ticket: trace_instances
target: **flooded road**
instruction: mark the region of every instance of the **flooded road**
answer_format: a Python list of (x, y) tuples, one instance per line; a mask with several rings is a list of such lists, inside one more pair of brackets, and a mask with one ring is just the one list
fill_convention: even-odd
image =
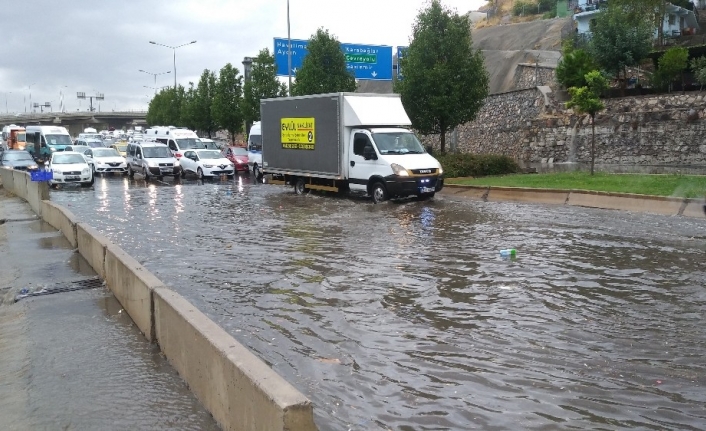
[[(706, 221), (570, 207), (481, 202), (438, 196), (434, 201), (372, 204), (368, 201), (315, 194), (295, 196), (289, 187), (250, 183), (248, 176), (225, 182), (189, 181), (146, 184), (142, 179), (100, 178), (91, 189), (52, 190), (50, 197), (105, 234), (267, 362), (314, 402), (317, 423), (321, 430), (365, 430), (478, 429), (489, 430), (618, 429), (693, 430), (706, 428), (706, 328), (702, 322), (706, 307)], [(518, 249), (516, 260), (502, 260), (497, 251), (510, 247)]]

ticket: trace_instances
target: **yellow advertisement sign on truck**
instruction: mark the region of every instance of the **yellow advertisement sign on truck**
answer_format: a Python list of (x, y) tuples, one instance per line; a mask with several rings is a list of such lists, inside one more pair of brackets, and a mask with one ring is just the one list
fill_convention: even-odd
[(289, 149), (293, 149), (314, 150), (316, 141), (315, 120), (313, 117), (308, 117), (304, 118), (281, 118), (281, 138), (282, 148)]

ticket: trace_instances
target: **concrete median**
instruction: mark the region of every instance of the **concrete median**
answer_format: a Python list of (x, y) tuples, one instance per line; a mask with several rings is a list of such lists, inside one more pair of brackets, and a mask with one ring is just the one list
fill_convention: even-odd
[(42, 201), (48, 199), (49, 199), (49, 186), (47, 182), (31, 181), (31, 178), (28, 174), (27, 179), (27, 193), (26, 200), (34, 212), (41, 217), (42, 215)]
[(111, 242), (91, 227), (84, 223), (77, 223), (76, 228), (78, 248), (79, 252), (82, 256), (91, 266), (101, 278), (105, 279), (105, 255), (107, 247)]
[(3, 188), (9, 192), (14, 194), (14, 181), (13, 170), (9, 168), (4, 167), (0, 167), (0, 178), (2, 181)]
[(41, 215), (45, 222), (46, 222), (56, 229), (60, 230), (74, 248), (78, 247), (76, 232), (76, 218), (74, 214), (67, 209), (48, 200), (43, 200), (40, 205)]
[(629, 211), (667, 215), (678, 215), (681, 209), (684, 199), (667, 197), (613, 193), (604, 193), (585, 191), (571, 191), (568, 202), (570, 205), (588, 207)]
[(313, 415), (313, 406), (309, 400), (247, 349), (177, 293), (165, 288), (155, 288), (154, 295), (155, 332), (158, 344), (169, 361), (224, 430), (260, 430), (303, 431), (316, 430)]
[(441, 193), (446, 194), (452, 194), (456, 196), (462, 196), (467, 198), (476, 199), (485, 199), (490, 188), (486, 186), (459, 186), (451, 185), (449, 186), (445, 186)]
[(105, 280), (109, 288), (135, 323), (138, 328), (150, 342), (154, 340), (152, 290), (158, 287), (164, 287), (163, 283), (133, 258), (116, 245), (108, 243), (105, 249), (105, 258), (104, 262)]
[(706, 216), (704, 209), (704, 206), (706, 203), (703, 199), (688, 199), (681, 215), (686, 217), (701, 218), (705, 218)]
[(564, 205), (569, 197), (569, 192), (565, 190), (539, 189), (534, 189), (507, 187), (491, 187), (487, 197), (487, 201), (533, 202), (538, 203)]
[(25, 200), (27, 200), (27, 183), (29, 180), (29, 175), (25, 172), (21, 171), (13, 170), (13, 192), (16, 196), (20, 197)]

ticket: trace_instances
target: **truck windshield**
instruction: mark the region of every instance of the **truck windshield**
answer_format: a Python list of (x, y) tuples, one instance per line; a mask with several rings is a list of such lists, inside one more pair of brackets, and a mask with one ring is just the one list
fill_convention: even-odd
[(26, 133), (24, 132), (20, 133), (15, 134), (17, 142), (26, 142)]
[(425, 151), (418, 139), (413, 133), (405, 132), (381, 132), (377, 133), (373, 133), (373, 138), (381, 154), (420, 154), (425, 153)]
[(207, 147), (204, 144), (200, 139), (192, 138), (187, 138), (183, 139), (178, 139), (176, 140), (181, 150), (188, 149), (203, 149)]
[(68, 135), (45, 135), (46, 142), (50, 145), (61, 145), (63, 146), (72, 145), (71, 137)]
[(261, 151), (262, 149), (262, 136), (260, 135), (252, 135), (249, 137), (248, 150), (251, 151)]

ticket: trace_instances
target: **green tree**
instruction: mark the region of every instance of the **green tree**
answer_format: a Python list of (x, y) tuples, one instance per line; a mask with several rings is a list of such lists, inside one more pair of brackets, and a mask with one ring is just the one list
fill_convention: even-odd
[(615, 3), (609, 3), (608, 7), (600, 12), (597, 16), (591, 39), (591, 51), (598, 64), (605, 70), (618, 78), (623, 77), (622, 88), (626, 88), (627, 68), (637, 66), (651, 51), (653, 36), (653, 28), (648, 21), (635, 21), (634, 16), (630, 14), (629, 9), (620, 6)]
[(215, 87), (212, 110), (215, 122), (228, 132), (231, 142), (235, 143), (235, 136), (243, 130), (243, 112), (242, 108), (243, 100), (242, 94), (243, 90), (242, 82), (243, 78), (239, 73), (238, 69), (227, 63), (220, 71)]
[(184, 98), (182, 102), (181, 113), (181, 124), (185, 126), (191, 130), (196, 130), (197, 128), (194, 117), (195, 93), (195, 88), (193, 82), (189, 82), (189, 88), (184, 93)]
[(652, 37), (656, 32), (658, 41), (661, 43), (663, 36), (663, 22), (666, 14), (667, 0), (611, 0), (610, 4), (625, 11), (624, 21), (623, 22), (626, 26), (631, 27), (638, 25), (647, 24), (651, 27)]
[(268, 98), (283, 97), (287, 95), (287, 89), (286, 85), (278, 80), (276, 74), (276, 68), (274, 56), (265, 48), (259, 52), (258, 56), (254, 58), (249, 80), (244, 83), (244, 98), (242, 108), (244, 120), (248, 131), (250, 125), (254, 122), (260, 120), (260, 100)]
[(691, 61), (690, 66), (694, 74), (696, 81), (701, 85), (701, 89), (703, 89), (703, 86), (706, 85), (706, 56), (702, 56), (697, 58), (693, 58)]
[(189, 114), (197, 130), (208, 135), (209, 139), (213, 133), (218, 130), (219, 126), (212, 112), (212, 107), (217, 84), (215, 73), (206, 69), (204, 70), (194, 91), (193, 98), (190, 104)]
[(671, 93), (673, 81), (682, 75), (683, 71), (689, 66), (688, 59), (689, 55), (687, 49), (683, 47), (672, 47), (665, 52), (658, 60), (658, 71), (661, 76), (668, 84), (668, 88)]
[(292, 86), (292, 95), (299, 95), (320, 94), (338, 92), (353, 92), (356, 88), (355, 77), (346, 69), (346, 58), (337, 39), (326, 30), (320, 28), (309, 40), (307, 48), (308, 54), (304, 57), (301, 69), (297, 70), (295, 76), (295, 82)]
[(555, 71), (557, 80), (561, 84), (566, 88), (575, 87), (581, 87), (586, 86), (585, 75), (589, 72), (598, 68), (598, 66), (591, 54), (582, 49), (577, 49), (564, 54)]
[(151, 125), (173, 125), (177, 126), (181, 125), (182, 108), (185, 94), (183, 86), (179, 85), (176, 89), (172, 87), (166, 88), (157, 93), (150, 102), (147, 115), (147, 122)]
[(472, 46), (470, 24), (466, 16), (461, 16), (443, 7), (438, 0), (434, 0), (418, 14), (414, 24), (412, 38), (406, 55), (401, 61), (400, 67), (404, 70), (404, 79), (395, 83), (395, 91), (400, 93), (402, 101), (415, 129), (424, 134), (440, 134), (440, 151), (445, 153), (445, 144), (446, 132), (458, 125), (473, 120), (482, 106), (488, 94), (488, 74), (484, 66), (482, 53)]
[(592, 132), (591, 149), (591, 164), (590, 173), (594, 176), (595, 154), (595, 115), (599, 112), (604, 109), (604, 103), (599, 99), (603, 91), (608, 88), (608, 82), (604, 76), (598, 71), (594, 70), (586, 74), (585, 79), (587, 85), (582, 87), (572, 87), (568, 90), (571, 96), (571, 100), (565, 104), (569, 108), (573, 108), (580, 113), (589, 115), (591, 119)]

